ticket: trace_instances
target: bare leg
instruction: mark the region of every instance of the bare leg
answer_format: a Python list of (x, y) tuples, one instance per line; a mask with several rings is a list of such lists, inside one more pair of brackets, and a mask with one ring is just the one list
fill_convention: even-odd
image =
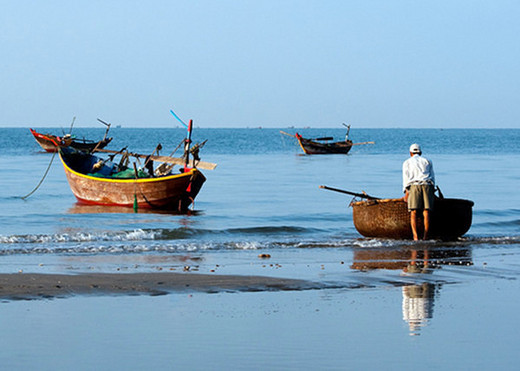
[(414, 240), (418, 240), (417, 227), (417, 210), (411, 210), (410, 219), (411, 217), (411, 225), (413, 237)]
[(417, 257), (417, 250), (413, 249), (415, 250), (412, 250), (411, 254), (410, 263), (412, 265), (416, 265)]
[(428, 235), (430, 226), (430, 215), (429, 210), (425, 209), (426, 210), (423, 210), (424, 228), (424, 234), (423, 239), (426, 240), (428, 239)]

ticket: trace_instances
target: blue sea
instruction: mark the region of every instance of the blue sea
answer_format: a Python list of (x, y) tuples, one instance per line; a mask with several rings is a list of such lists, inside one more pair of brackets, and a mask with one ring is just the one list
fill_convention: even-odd
[[(192, 138), (195, 142), (208, 141), (201, 151), (201, 160), (219, 164), (214, 171), (202, 170), (207, 179), (189, 216), (139, 210), (79, 205), (71, 192), (58, 156), (43, 152), (27, 128), (0, 128), (1, 165), (0, 172), (0, 273), (158, 272), (163, 271), (215, 274), (258, 275), (309, 280), (323, 284), (324, 289), (295, 292), (265, 292), (175, 293), (162, 297), (134, 296), (86, 296), (50, 300), (6, 301), (0, 305), (1, 330), (0, 358), (7, 367), (22, 369), (114, 369), (225, 369), (355, 369), (381, 367), (388, 369), (434, 368), (481, 369), (514, 369), (518, 334), (520, 255), (520, 129), (366, 129), (351, 127), (350, 140), (376, 143), (354, 146), (348, 155), (304, 155), (295, 139), (281, 134), (279, 130), (308, 137), (333, 136), (337, 141), (345, 137), (345, 128), (262, 128), (212, 129), (195, 127)], [(474, 200), (472, 227), (462, 239), (452, 242), (429, 241), (418, 246), (412, 242), (363, 238), (353, 226), (351, 196), (319, 189), (320, 184), (391, 199), (402, 196), (401, 166), (412, 142), (420, 143), (424, 155), (433, 161), (437, 183), (446, 197)], [(132, 152), (151, 153), (159, 142), (163, 148), (160, 154), (170, 154), (186, 135), (183, 128), (112, 128), (109, 134), (115, 138), (107, 148), (117, 150), (127, 146)], [(104, 128), (74, 128), (75, 137), (102, 138)], [(61, 127), (35, 130), (61, 134)], [(270, 254), (270, 260), (259, 259), (259, 254)]]

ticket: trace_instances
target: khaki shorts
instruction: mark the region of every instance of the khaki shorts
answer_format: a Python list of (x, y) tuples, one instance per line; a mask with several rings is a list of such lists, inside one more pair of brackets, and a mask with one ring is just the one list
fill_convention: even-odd
[(425, 209), (432, 210), (434, 203), (434, 186), (429, 184), (425, 184), (423, 185), (411, 185), (409, 190), (408, 203), (408, 210), (421, 210)]

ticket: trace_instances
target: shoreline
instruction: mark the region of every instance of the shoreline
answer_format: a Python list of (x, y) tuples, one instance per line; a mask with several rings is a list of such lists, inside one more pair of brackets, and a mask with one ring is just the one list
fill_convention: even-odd
[(29, 300), (63, 298), (81, 295), (148, 295), (152, 296), (165, 295), (176, 292), (203, 292), (207, 293), (230, 292), (290, 291), (297, 291), (324, 288), (322, 284), (303, 280), (255, 276), (195, 274), (175, 273), (100, 273), (68, 275), (64, 274), (14, 273), (10, 274), (0, 274), (0, 300)]

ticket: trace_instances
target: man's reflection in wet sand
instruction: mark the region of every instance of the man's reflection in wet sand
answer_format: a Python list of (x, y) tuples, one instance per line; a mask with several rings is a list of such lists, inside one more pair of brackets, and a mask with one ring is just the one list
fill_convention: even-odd
[(435, 285), (430, 283), (424, 283), (420, 285), (415, 285), (405, 286), (402, 288), (403, 298), (402, 306), (403, 318), (408, 323), (410, 331), (410, 335), (414, 336), (420, 334), (419, 332), (420, 328), (426, 326), (428, 323), (429, 319), (433, 318), (433, 313), (435, 293)]
[[(471, 264), (471, 253), (469, 249), (463, 248), (437, 248), (433, 247), (415, 248), (406, 247), (401, 249), (381, 249), (373, 250), (369, 249), (355, 250), (353, 263), (351, 268), (361, 270), (385, 269), (394, 270), (402, 270), (402, 274), (407, 277), (416, 277), (420, 279), (421, 275), (430, 274), (443, 265), (466, 265)], [(408, 324), (411, 336), (420, 335), (420, 329), (426, 326), (433, 317), (434, 300), (439, 294), (441, 285), (428, 282), (422, 282), (417, 284), (405, 284), (402, 288), (402, 308), (403, 318)]]
[[(411, 336), (415, 336), (420, 334), (419, 330), (428, 324), (428, 320), (433, 317), (433, 313), (435, 293), (435, 285), (428, 283), (424, 283), (420, 285), (415, 285), (403, 286), (402, 290), (403, 298), (402, 306), (403, 318), (408, 323)], [(411, 250), (409, 263), (403, 268), (403, 272), (408, 273), (428, 273), (429, 261), (429, 253), (428, 249), (423, 250), (423, 255), (422, 259), (418, 260), (418, 252), (415, 248)]]

